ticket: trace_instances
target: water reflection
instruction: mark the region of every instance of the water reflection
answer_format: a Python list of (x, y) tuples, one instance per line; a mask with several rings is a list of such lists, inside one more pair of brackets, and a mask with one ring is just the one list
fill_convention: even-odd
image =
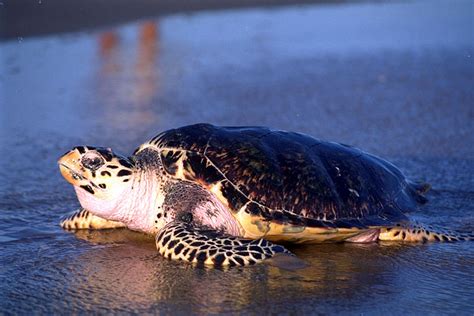
[(115, 54), (119, 40), (119, 35), (114, 31), (107, 31), (98, 35), (99, 39), (99, 53), (103, 61), (103, 69), (101, 69), (101, 73), (105, 74), (110, 75), (118, 71), (118, 63), (116, 59), (116, 54)]
[(328, 244), (293, 249), (297, 255), (309, 263), (307, 268), (295, 271), (289, 271), (266, 265), (259, 265), (247, 268), (234, 268), (226, 270), (210, 269), (167, 260), (158, 255), (151, 238), (123, 229), (106, 231), (79, 231), (75, 236), (100, 246), (93, 247), (78, 257), (76, 261), (80, 266), (80, 274), (69, 280), (69, 288), (76, 293), (92, 293), (101, 298), (93, 305), (116, 310), (126, 309), (136, 311), (150, 310), (162, 305), (175, 311), (186, 312), (220, 313), (227, 312), (251, 312), (256, 301), (269, 300), (280, 304), (300, 302), (312, 308), (320, 301), (337, 301), (344, 298), (346, 304), (359, 299), (375, 296), (374, 288), (378, 295), (391, 292), (396, 281), (397, 267), (397, 258), (410, 251), (411, 247), (396, 246)]
[(157, 24), (150, 22), (145, 22), (140, 27), (140, 36), (138, 46), (137, 59), (135, 67), (136, 76), (138, 80), (135, 82), (134, 93), (135, 103), (140, 104), (146, 104), (150, 105), (153, 97), (159, 84), (159, 74), (157, 70), (157, 60), (159, 56), (159, 33)]
[(100, 104), (103, 104), (104, 115), (108, 122), (119, 129), (126, 129), (156, 123), (157, 118), (153, 110), (154, 100), (160, 89), (158, 64), (159, 56), (159, 43), (160, 35), (158, 21), (148, 21), (132, 28), (131, 32), (127, 29), (111, 30), (98, 34), (97, 38), (98, 44), (98, 75), (94, 76), (96, 96)]

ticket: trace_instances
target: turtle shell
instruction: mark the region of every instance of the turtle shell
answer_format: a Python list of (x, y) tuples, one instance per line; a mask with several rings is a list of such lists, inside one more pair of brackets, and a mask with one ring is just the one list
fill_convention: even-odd
[(407, 220), (403, 213), (416, 209), (420, 197), (416, 187), (405, 179), (403, 174), (391, 163), (347, 145), (319, 140), (303, 134), (269, 129), (264, 127), (220, 127), (207, 124), (196, 124), (167, 131), (158, 135), (148, 143), (143, 145), (137, 151), (146, 146), (155, 146), (159, 148), (164, 168), (170, 176), (200, 183), (223, 199), (234, 213), (242, 212), (271, 221), (312, 227), (363, 228), (373, 226), (384, 226)]

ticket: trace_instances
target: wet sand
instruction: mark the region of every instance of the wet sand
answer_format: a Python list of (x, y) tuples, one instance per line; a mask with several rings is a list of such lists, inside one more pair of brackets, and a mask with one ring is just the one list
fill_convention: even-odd
[(82, 144), (108, 146), (127, 154), (143, 141), (168, 128), (198, 122), (208, 122), (221, 125), (261, 125), (302, 132), (321, 138), (354, 145), (395, 162), (411, 179), (431, 182), (430, 202), (409, 216), (421, 222), (463, 231), (474, 231), (474, 89), (472, 3), (467, 1), (445, 2), (414, 1), (389, 4), (365, 3), (338, 5), (314, 5), (176, 14), (118, 26), (110, 26), (91, 31), (0, 41), (1, 63), (0, 180), (0, 313), (96, 312), (231, 313), (310, 313), (373, 314), (388, 313), (474, 314), (474, 244), (468, 243), (411, 245), (395, 244), (351, 245), (347, 244), (298, 247), (291, 249), (311, 266), (293, 273), (265, 265), (227, 271), (199, 269), (160, 258), (151, 240), (129, 231), (64, 233), (57, 225), (60, 216), (78, 207), (72, 188), (60, 177), (55, 160), (70, 147)]

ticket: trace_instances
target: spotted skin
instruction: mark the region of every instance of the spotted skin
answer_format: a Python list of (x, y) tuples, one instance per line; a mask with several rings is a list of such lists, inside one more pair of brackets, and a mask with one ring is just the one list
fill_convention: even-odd
[(110, 221), (94, 215), (88, 211), (82, 208), (66, 216), (61, 220), (60, 225), (63, 229), (67, 230), (90, 229), (104, 229), (121, 228), (126, 226), (124, 224), (116, 221)]
[(274, 244), (263, 239), (254, 240), (231, 236), (227, 236), (213, 230), (204, 230), (186, 223), (172, 222), (164, 227), (158, 234), (156, 238), (156, 245), (160, 254), (169, 259), (214, 266), (244, 266), (259, 263), (278, 254), (285, 254), (293, 256), (287, 249), (282, 246)]
[(462, 233), (451, 231), (445, 231), (438, 229), (440, 228), (426, 227), (417, 223), (407, 223), (405, 224), (399, 224), (393, 227), (384, 227), (380, 228), (379, 240), (384, 241), (418, 242), (444, 242), (467, 241), (474, 240), (474, 234)]

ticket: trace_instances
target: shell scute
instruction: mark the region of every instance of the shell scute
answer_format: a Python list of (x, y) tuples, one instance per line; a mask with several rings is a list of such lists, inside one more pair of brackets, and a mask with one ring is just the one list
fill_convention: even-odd
[(177, 173), (179, 166), (179, 159), (182, 158), (182, 151), (164, 150), (160, 152), (160, 154), (161, 160), (164, 168), (169, 174), (174, 175)]
[(214, 165), (212, 165), (208, 159), (200, 153), (188, 151), (184, 160), (183, 158), (183, 167), (185, 171), (185, 177), (189, 180), (194, 180), (209, 185), (221, 181), (225, 179), (223, 175), (218, 171)]
[(239, 211), (245, 204), (249, 203), (249, 200), (245, 195), (238, 191), (236, 187), (231, 183), (227, 180), (221, 182), (220, 189), (222, 195), (226, 200), (231, 207), (231, 209), (235, 211)]
[(213, 126), (209, 124), (196, 124), (175, 129), (169, 130), (158, 135), (152, 139), (149, 143), (158, 147), (164, 147), (180, 149), (186, 149), (191, 151), (202, 152), (206, 146), (206, 145), (213, 130)]
[(316, 227), (359, 227), (405, 220), (404, 212), (416, 208), (415, 190), (395, 166), (377, 157), (367, 154), (356, 148), (347, 145), (322, 141), (303, 134), (280, 131), (257, 127), (218, 127), (207, 124), (198, 124), (172, 130), (161, 134), (150, 142), (164, 150), (173, 150), (183, 152), (182, 156), (167, 153), (165, 157), (169, 170), (179, 169), (180, 161), (186, 179), (203, 183), (223, 197), (235, 213), (241, 210), (262, 220), (289, 223), (293, 225)]

